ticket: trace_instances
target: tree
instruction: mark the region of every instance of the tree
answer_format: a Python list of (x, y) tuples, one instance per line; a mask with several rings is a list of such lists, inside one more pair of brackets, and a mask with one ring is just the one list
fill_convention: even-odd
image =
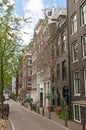
[[(40, 28), (40, 32), (38, 34), (37, 48), (38, 53), (37, 57), (38, 55), (37, 59), (38, 57), (38, 69), (39, 71), (43, 71), (44, 76), (46, 73), (46, 69), (47, 71), (49, 67), (50, 73), (50, 75), (51, 87), (53, 82), (54, 83), (58, 91), (58, 94), (61, 100), (62, 106), (63, 104), (65, 108), (66, 107), (66, 103), (64, 98), (62, 92), (59, 82), (56, 75), (56, 71), (58, 62), (57, 58), (58, 60), (59, 48), (59, 43), (57, 42), (58, 40), (58, 31), (54, 28), (56, 28), (56, 22), (54, 22), (50, 24), (49, 25), (46, 19), (44, 20), (47, 22), (42, 23), (41, 27)], [(38, 43), (39, 39), (39, 36), (41, 39), (40, 43), (39, 41)], [(52, 89), (51, 92), (52, 94)], [(39, 48), (40, 46), (40, 50)]]
[(23, 18), (17, 17), (14, 13), (14, 5), (10, 4), (10, 1), (8, 0), (2, 0), (0, 3), (0, 98), (2, 109), (3, 107), (3, 91), (5, 86), (11, 82), (12, 74), (13, 76), (13, 71), (16, 65), (17, 67), (19, 60), (21, 56), (19, 56), (23, 54), (21, 52), (22, 48), (21, 45), (23, 42), (22, 38), (21, 37), (20, 29), (22, 28), (22, 23), (28, 22), (27, 21), (27, 20)]

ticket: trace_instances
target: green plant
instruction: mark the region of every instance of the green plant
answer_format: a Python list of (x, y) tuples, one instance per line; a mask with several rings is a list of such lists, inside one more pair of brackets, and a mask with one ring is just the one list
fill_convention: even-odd
[(69, 107), (65, 107), (67, 108), (64, 108), (61, 112), (59, 116), (61, 119), (65, 119), (65, 118), (69, 120), (71, 120), (70, 110)]
[(10, 95), (11, 98), (16, 98), (16, 94), (12, 92)]
[(33, 99), (32, 98), (28, 98), (27, 97), (26, 102), (31, 103), (33, 102)]
[(65, 113), (66, 113), (65, 109), (63, 109), (60, 114), (59, 116), (61, 119), (65, 119)]

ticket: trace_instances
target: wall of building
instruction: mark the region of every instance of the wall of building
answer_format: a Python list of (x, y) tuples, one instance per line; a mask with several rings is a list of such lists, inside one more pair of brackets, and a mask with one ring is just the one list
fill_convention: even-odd
[[(83, 4), (86, 4), (86, 1), (84, 0), (78, 0), (77, 3), (73, 3), (75, 2), (73, 1), (68, 0), (67, 3), (68, 1), (68, 22), (69, 34), (68, 38), (69, 38), (70, 56), (70, 63), (71, 75), (70, 79), (71, 77), (71, 97), (72, 101), (70, 102), (73, 102), (77, 104), (77, 109), (78, 111), (78, 108), (79, 108), (81, 120), (82, 120), (82, 118), (86, 120), (86, 117), (84, 117), (86, 107), (83, 107), (82, 109), (83, 100), (85, 103), (84, 105), (86, 105), (86, 104), (85, 99), (86, 101), (85, 91), (85, 87), (86, 87), (84, 83), (84, 70), (86, 67), (86, 60), (85, 56), (83, 59), (83, 52), (82, 41), (82, 37), (86, 35), (86, 25), (82, 26), (81, 23), (82, 19), (81, 21), (81, 8)], [(79, 92), (75, 94), (75, 85), (74, 74), (75, 72), (79, 72), (80, 76), (79, 75), (80, 85), (80, 92)], [(76, 13), (77, 17), (77, 31), (73, 34), (71, 34), (72, 30), (71, 26), (72, 24), (72, 19), (75, 13)], [(78, 60), (74, 62), (73, 59), (74, 58), (73, 55), (73, 45), (76, 41), (78, 44)], [(73, 113), (75, 110), (75, 108), (73, 108)], [(79, 102), (77, 103), (77, 101), (81, 101)], [(78, 107), (79, 105), (81, 107)], [(79, 119), (75, 120), (78, 121), (78, 120)], [(86, 6), (84, 7), (86, 8)], [(86, 9), (84, 10), (86, 11)]]

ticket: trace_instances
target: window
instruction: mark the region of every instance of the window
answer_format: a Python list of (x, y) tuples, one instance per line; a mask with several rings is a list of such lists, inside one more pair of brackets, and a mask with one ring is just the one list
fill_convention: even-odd
[(28, 75), (31, 76), (32, 74), (32, 69), (30, 67), (28, 70)]
[(86, 35), (82, 37), (82, 42), (83, 54), (83, 58), (86, 57)]
[(86, 25), (86, 3), (82, 6), (81, 7), (81, 26)]
[(78, 60), (78, 43), (76, 41), (75, 43), (73, 43), (72, 47), (73, 45), (72, 49), (73, 47), (73, 62)]
[(52, 16), (52, 11), (48, 11), (48, 16)]
[(85, 92), (85, 97), (86, 95), (86, 68), (84, 71), (84, 80)]
[(74, 94), (76, 95), (80, 95), (80, 73), (79, 72), (75, 72), (74, 75)]
[(31, 86), (32, 86), (32, 80), (30, 78), (28, 81), (28, 87)]
[(79, 0), (74, 0), (74, 3), (77, 3), (78, 1)]
[(65, 80), (66, 78), (66, 61), (63, 61), (62, 64), (62, 79)]
[(74, 34), (77, 30), (77, 15), (76, 14), (72, 16), (74, 17), (71, 18), (71, 33)]
[(32, 63), (32, 58), (28, 58), (28, 65), (31, 65)]
[(74, 107), (74, 120), (79, 121), (77, 122), (81, 122), (81, 118), (80, 111), (80, 106), (78, 105), (74, 105), (73, 109)]
[(57, 40), (57, 44), (58, 48), (57, 49), (58, 55), (60, 55), (61, 51), (60, 52), (61, 46), (61, 37), (59, 36)]
[(66, 51), (66, 34), (64, 32), (62, 35), (62, 53)]

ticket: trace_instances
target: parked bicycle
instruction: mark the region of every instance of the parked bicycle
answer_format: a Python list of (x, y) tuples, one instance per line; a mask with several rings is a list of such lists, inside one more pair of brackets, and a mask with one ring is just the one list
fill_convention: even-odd
[(3, 106), (3, 117), (4, 119), (8, 119), (9, 115), (9, 104), (8, 103), (4, 103)]

